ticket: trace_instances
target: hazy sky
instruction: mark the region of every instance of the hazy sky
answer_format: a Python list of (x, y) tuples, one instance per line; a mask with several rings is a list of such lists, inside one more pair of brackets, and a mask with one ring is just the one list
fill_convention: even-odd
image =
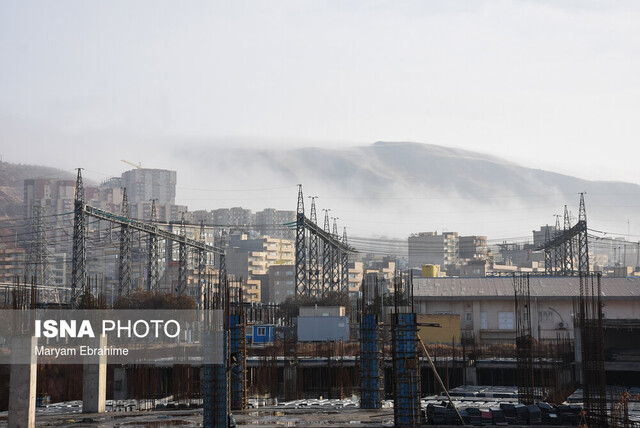
[(119, 160), (141, 161), (144, 166), (170, 168), (175, 141), (258, 141), (264, 144), (339, 146), (368, 144), (377, 141), (413, 141), (464, 148), (494, 154), (527, 166), (548, 169), (591, 179), (622, 180), (640, 183), (637, 166), (640, 153), (640, 3), (636, 1), (425, 1), (136, 1), (26, 1), (0, 0), (0, 151), (5, 161), (48, 164), (69, 169), (80, 165), (108, 177), (130, 168)]

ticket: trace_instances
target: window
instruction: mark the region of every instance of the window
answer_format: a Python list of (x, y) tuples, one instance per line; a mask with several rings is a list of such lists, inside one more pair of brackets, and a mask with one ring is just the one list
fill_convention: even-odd
[(513, 312), (498, 312), (498, 329), (503, 330), (513, 330), (514, 328), (514, 316)]
[(539, 311), (538, 315), (540, 323), (541, 322), (545, 322), (552, 321), (553, 319), (553, 313), (550, 311)]
[(257, 331), (256, 335), (259, 336), (265, 336), (266, 334), (266, 327), (257, 327)]
[(480, 329), (485, 330), (489, 329), (488, 328), (488, 312), (484, 311), (482, 312), (480, 312)]
[(468, 323), (469, 322), (473, 321), (473, 316), (472, 312), (466, 312), (465, 315), (465, 319)]

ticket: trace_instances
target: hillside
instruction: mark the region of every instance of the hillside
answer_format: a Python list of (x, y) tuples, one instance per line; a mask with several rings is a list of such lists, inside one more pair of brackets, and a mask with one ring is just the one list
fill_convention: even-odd
[(0, 218), (15, 217), (21, 217), (23, 214), (23, 205), (24, 180), (28, 179), (44, 177), (49, 178), (73, 178), (72, 174), (55, 168), (44, 166), (17, 164), (13, 164), (5, 162), (0, 162)]
[[(627, 231), (639, 236), (636, 226), (640, 224), (640, 185), (620, 182), (591, 181), (539, 169), (523, 167), (507, 160), (475, 152), (432, 145), (406, 142), (379, 142), (369, 145), (336, 149), (313, 147), (272, 150), (273, 144), (236, 147), (233, 143), (179, 141), (170, 152), (171, 160), (162, 167), (178, 171), (177, 203), (187, 205), (192, 209), (213, 209), (236, 206), (258, 210), (268, 207), (291, 210), (296, 208), (297, 183), (302, 183), (305, 196), (318, 196), (318, 215), (323, 216), (323, 209), (331, 209), (330, 217), (338, 217), (339, 228), (347, 227), (351, 236), (405, 237), (409, 234), (422, 231), (446, 230), (506, 239), (531, 237), (531, 230), (556, 221), (554, 215), (562, 213), (565, 203), (575, 218), (578, 210), (579, 193), (584, 191), (590, 228), (625, 235)], [(38, 177), (72, 177), (72, 174), (51, 168), (3, 163), (0, 173), (1, 216), (21, 216), (22, 179)]]
[[(565, 204), (577, 217), (579, 193), (586, 192), (588, 214), (592, 225), (603, 230), (625, 231), (628, 224), (640, 224), (640, 216), (634, 208), (640, 206), (640, 185), (620, 182), (591, 181), (543, 170), (523, 167), (503, 159), (475, 152), (425, 144), (402, 142), (378, 142), (370, 145), (340, 149), (310, 148), (285, 149), (214, 147), (184, 145), (174, 152), (177, 165), (189, 165), (188, 179), (207, 176), (206, 180), (220, 187), (254, 188), (265, 182), (272, 186), (285, 186), (303, 182), (306, 195), (318, 196), (318, 208), (332, 208), (331, 214), (340, 217), (340, 224), (351, 227), (357, 235), (374, 234), (400, 236), (423, 230), (447, 230), (507, 237), (528, 235), (533, 228), (556, 222), (553, 214), (561, 214)], [(295, 192), (292, 188), (287, 204), (278, 208), (291, 209), (295, 207)], [(186, 199), (201, 202), (203, 194), (192, 193)]]

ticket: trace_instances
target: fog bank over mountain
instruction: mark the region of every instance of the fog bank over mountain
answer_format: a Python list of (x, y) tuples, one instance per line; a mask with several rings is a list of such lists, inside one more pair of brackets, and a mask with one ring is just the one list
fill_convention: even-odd
[[(631, 234), (640, 235), (640, 185), (620, 182), (590, 181), (542, 170), (522, 167), (506, 160), (480, 153), (433, 145), (403, 142), (378, 142), (371, 145), (333, 149), (313, 147), (286, 149), (216, 146), (185, 144), (174, 150), (174, 157), (179, 179), (178, 198), (192, 209), (212, 209), (220, 207), (241, 206), (256, 209), (267, 207), (295, 210), (298, 183), (302, 183), (305, 196), (317, 196), (318, 216), (323, 217), (322, 209), (331, 208), (330, 216), (337, 217), (340, 230), (346, 225), (349, 235), (403, 237), (419, 231), (455, 231), (465, 234), (487, 235), (491, 238), (530, 237), (532, 229), (555, 222), (554, 214), (562, 214), (564, 204), (577, 217), (579, 192), (585, 193), (590, 228), (627, 235), (627, 225)], [(180, 188), (181, 183), (200, 183), (196, 188)], [(306, 198), (307, 215), (311, 202)]]

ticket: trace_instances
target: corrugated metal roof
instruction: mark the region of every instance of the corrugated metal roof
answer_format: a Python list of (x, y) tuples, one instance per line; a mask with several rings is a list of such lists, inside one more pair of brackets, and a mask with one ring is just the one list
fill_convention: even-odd
[[(414, 297), (473, 297), (488, 298), (495, 296), (502, 298), (510, 298), (514, 296), (513, 279), (509, 277), (452, 278), (446, 277), (442, 278), (414, 278)], [(530, 277), (530, 297), (579, 297), (579, 277)], [(602, 296), (609, 298), (640, 298), (640, 278), (601, 278), (601, 285)]]

